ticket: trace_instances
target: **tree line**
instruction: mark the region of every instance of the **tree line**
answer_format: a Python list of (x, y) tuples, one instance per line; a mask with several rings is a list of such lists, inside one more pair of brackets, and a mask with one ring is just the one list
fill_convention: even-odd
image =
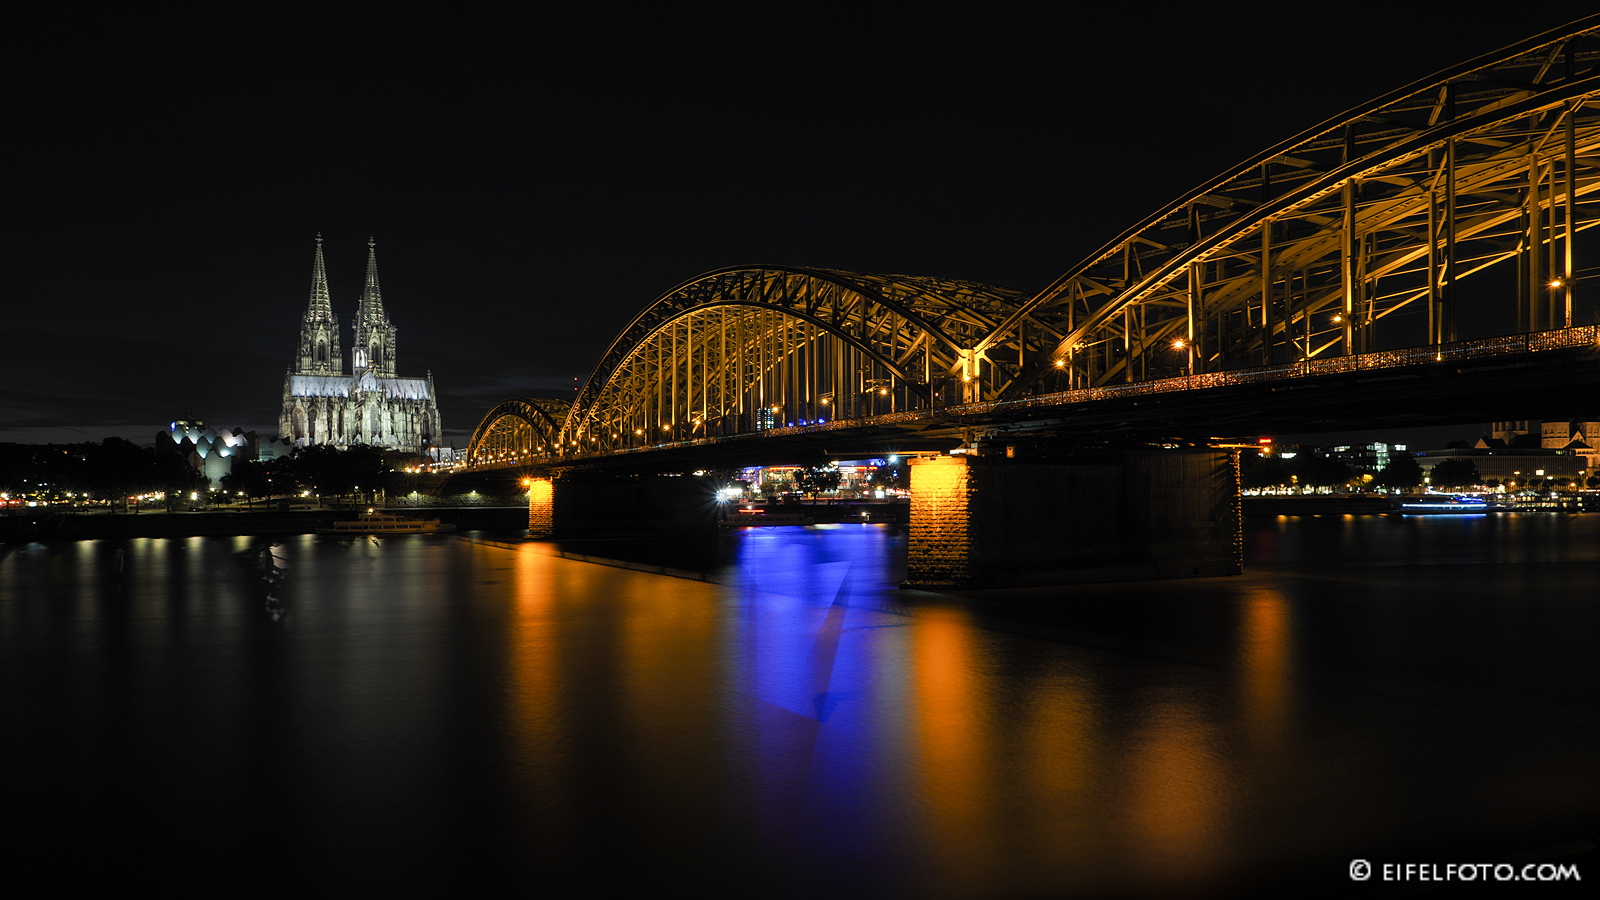
[[(0, 491), (13, 499), (49, 504), (81, 500), (127, 510), (129, 497), (151, 494), (165, 494), (170, 508), (189, 495), (213, 495), (209, 480), (180, 454), (144, 447), (114, 436), (98, 443), (42, 444), (0, 443)], [(345, 447), (315, 446), (297, 449), (292, 455), (266, 461), (236, 460), (230, 473), (221, 479), (222, 491), (233, 498), (242, 495), (249, 500), (295, 495), (309, 491), (321, 496), (374, 495), (395, 488), (396, 469), (387, 450), (367, 445)]]
[(293, 454), (264, 461), (251, 460), (236, 462), (229, 473), (220, 480), (224, 491), (244, 495), (248, 500), (295, 495), (308, 491), (320, 497), (358, 495), (372, 497), (396, 487), (397, 471), (390, 458), (391, 452), (375, 446), (356, 444), (341, 448), (325, 445), (315, 445), (296, 449)]
[(97, 443), (53, 444), (0, 444), (0, 491), (14, 498), (52, 504), (81, 499), (126, 509), (129, 497), (151, 493), (180, 494), (209, 490), (209, 481), (178, 455), (141, 447), (125, 439), (112, 437)]
[[(1276, 454), (1264, 455), (1251, 449), (1241, 452), (1240, 465), (1241, 487), (1258, 488), (1294, 485), (1318, 487), (1334, 487), (1369, 482), (1362, 476), (1371, 475), (1370, 483), (1380, 487), (1395, 489), (1413, 488), (1424, 484), (1425, 473), (1415, 458), (1408, 455), (1391, 456), (1386, 466), (1374, 472), (1357, 471), (1343, 461), (1312, 450), (1303, 450), (1288, 459)], [(1501, 487), (1499, 479), (1483, 477), (1471, 459), (1446, 459), (1435, 464), (1426, 474), (1427, 484), (1437, 488), (1461, 488), (1473, 486)], [(1585, 486), (1600, 489), (1600, 478), (1532, 477), (1516, 483), (1517, 488), (1548, 489)]]

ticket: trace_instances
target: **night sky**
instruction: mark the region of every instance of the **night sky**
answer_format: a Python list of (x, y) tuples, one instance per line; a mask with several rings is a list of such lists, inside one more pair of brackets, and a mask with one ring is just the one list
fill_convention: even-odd
[(307, 300), (315, 233), (323, 233), (333, 300), (348, 347), (369, 234), (376, 238), (385, 307), (397, 328), (400, 375), (435, 374), (446, 433), (458, 446), (495, 401), (574, 387), (625, 323), (654, 298), (704, 271), (737, 264), (774, 263), (965, 278), (1033, 292), (1167, 201), (1269, 145), (1415, 79), (1589, 12), (1578, 3), (1529, 6), (1510, 18), (1441, 20), (1438, 6), (1421, 4), (1387, 22), (1326, 23), (1331, 14), (1239, 6), (1159, 16), (1146, 4), (1107, 4), (1103, 13), (1027, 17), (999, 13), (895, 20), (839, 8), (700, 21), (676, 11), (641, 19), (614, 6), (591, 18), (467, 15), (447, 20), (385, 10), (365, 19), (325, 13), (283, 19), (105, 19), (25, 23), (14, 37), (24, 54), (12, 80), (11, 261), (0, 355), (0, 441), (89, 440), (116, 433), (142, 442), (187, 410), (210, 423), (276, 433), (283, 379)]

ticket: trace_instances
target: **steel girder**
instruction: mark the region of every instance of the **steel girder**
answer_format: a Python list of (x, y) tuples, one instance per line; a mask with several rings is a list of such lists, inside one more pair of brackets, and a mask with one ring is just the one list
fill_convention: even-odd
[[(1044, 353), (1023, 360), (1021, 371), (1003, 381), (1002, 397), (1220, 370), (1582, 324), (1573, 322), (1576, 283), (1575, 236), (1600, 222), (1600, 205), (1583, 200), (1600, 188), (1600, 18), (1594, 16), (1440, 73), (1327, 122), (1258, 155), (1196, 189), (1111, 242), (1019, 308), (973, 347), (981, 355), (1015, 343), (1018, 334), (1041, 325), (1063, 336)], [(1466, 317), (1461, 280), (1503, 261), (1518, 267), (1515, 289), (1485, 301), (1498, 309)]]
[(475, 429), (467, 449), (467, 465), (477, 467), (515, 465), (548, 455), (558, 440), (562, 424), (571, 405), (566, 399), (524, 398), (503, 401), (490, 410)]
[[(750, 266), (717, 270), (677, 286), (646, 308), (617, 337), (578, 394), (562, 434), (563, 453), (630, 448), (683, 439), (748, 432), (802, 422), (826, 421), (977, 399), (985, 392), (969, 349), (1015, 311), (1025, 295), (984, 284), (912, 276), (876, 275), (786, 266)], [(1027, 338), (1036, 354), (1064, 335), (1037, 329)]]
[[(1035, 296), (968, 282), (785, 266), (732, 267), (701, 275), (662, 295), (627, 325), (606, 351), (564, 416), (550, 408), (535, 416), (496, 406), (480, 425), (468, 455), (480, 465), (522, 454), (566, 457), (804, 425), (991, 402), (1211, 373), (1388, 351), (1591, 324), (1577, 305), (1578, 237), (1600, 221), (1600, 78), (1600, 16), (1592, 16), (1417, 82), (1284, 141), (1197, 188), (1112, 241)], [(1469, 277), (1505, 262), (1517, 277), (1474, 298)]]

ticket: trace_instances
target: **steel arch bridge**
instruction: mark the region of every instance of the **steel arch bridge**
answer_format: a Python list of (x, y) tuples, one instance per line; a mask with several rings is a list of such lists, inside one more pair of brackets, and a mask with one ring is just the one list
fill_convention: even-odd
[(518, 465), (552, 454), (563, 422), (571, 405), (570, 401), (546, 398), (524, 398), (503, 401), (491, 409), (483, 418), (475, 430), (467, 451), (467, 464), (472, 467)]
[(971, 282), (781, 266), (736, 267), (704, 274), (660, 296), (621, 331), (557, 425), (554, 413), (525, 429), (492, 410), (473, 439), (472, 459), (567, 458), (680, 442), (871, 419), (929, 416), (1088, 392), (1298, 367), (1308, 375), (1341, 359), (1379, 366), (1388, 350), (1400, 361), (1447, 356), (1459, 341), (1536, 332), (1591, 332), (1600, 304), (1579, 305), (1580, 251), (1600, 214), (1600, 15), (1590, 17), (1432, 76), (1328, 121), (1261, 153), (1195, 189), (1101, 248), (1035, 296)]
[[(576, 398), (561, 435), (567, 451), (592, 452), (869, 417), (891, 412), (933, 409), (934, 404), (981, 397), (977, 379), (959, 380), (967, 350), (1027, 300), (1021, 293), (987, 285), (910, 276), (876, 275), (782, 266), (731, 268), (708, 273), (673, 289), (646, 308), (614, 341)], [(1036, 346), (1059, 333), (1033, 337)]]
[[(1590, 18), (1447, 70), (1324, 123), (1259, 154), (1186, 195), (1112, 241), (1029, 301), (974, 348), (980, 355), (1008, 346), (1030, 321), (1047, 320), (1066, 333), (1018, 381), (1085, 386), (1448, 342), (1489, 333), (1543, 330), (1574, 325), (1576, 235), (1600, 222), (1600, 209), (1581, 200), (1600, 188), (1597, 19)], [(1460, 281), (1502, 263), (1516, 268), (1514, 302), (1501, 303), (1500, 320), (1470, 336), (1464, 322)]]

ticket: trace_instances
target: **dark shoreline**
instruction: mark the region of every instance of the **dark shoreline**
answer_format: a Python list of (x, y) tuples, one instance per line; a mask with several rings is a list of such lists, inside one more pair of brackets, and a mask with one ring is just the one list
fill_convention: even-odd
[[(333, 520), (354, 518), (356, 509), (328, 510), (234, 510), (195, 512), (123, 514), (91, 513), (52, 513), (23, 516), (15, 515), (0, 517), (0, 543), (115, 538), (306, 534)], [(421, 514), (456, 525), (458, 529), (494, 529), (526, 527), (527, 516), (525, 505), (499, 507), (393, 508), (399, 514)]]

